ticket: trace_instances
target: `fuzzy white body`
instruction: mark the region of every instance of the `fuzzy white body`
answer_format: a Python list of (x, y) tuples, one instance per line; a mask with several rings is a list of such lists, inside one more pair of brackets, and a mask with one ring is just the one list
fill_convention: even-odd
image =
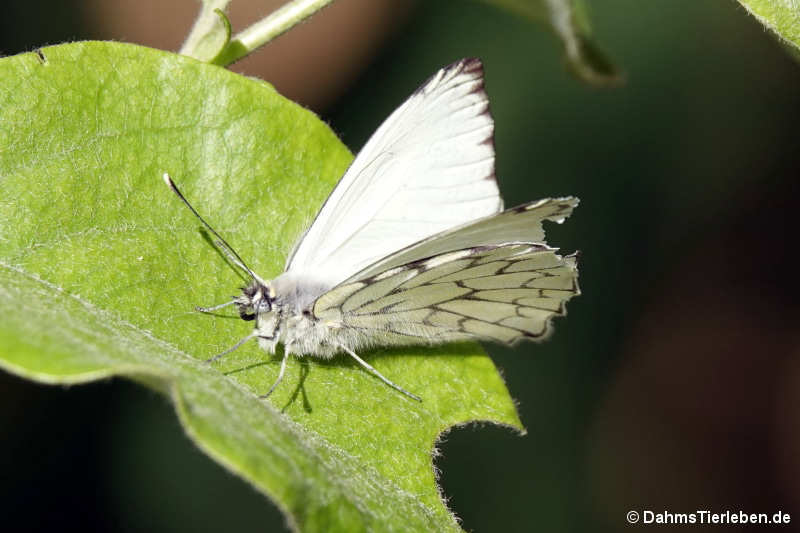
[(274, 354), (277, 343), (282, 343), (287, 354), (301, 356), (308, 355), (328, 359), (341, 350), (340, 345), (344, 343), (352, 349), (358, 348), (351, 344), (345, 335), (338, 335), (341, 331), (340, 325), (330, 321), (322, 321), (313, 316), (313, 305), (317, 298), (329, 290), (328, 285), (309, 279), (301, 279), (297, 276), (287, 272), (270, 282), (269, 291), (274, 297), (271, 311), (256, 314), (255, 332), (260, 347)]

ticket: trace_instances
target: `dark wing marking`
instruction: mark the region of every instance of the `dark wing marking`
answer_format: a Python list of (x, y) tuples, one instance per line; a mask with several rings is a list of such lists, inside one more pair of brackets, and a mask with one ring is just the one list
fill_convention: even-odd
[(551, 331), (551, 318), (566, 314), (565, 303), (579, 293), (576, 255), (561, 256), (545, 245), (530, 243), (508, 243), (470, 248), (439, 255), (399, 266), (374, 276), (338, 286), (318, 299), (314, 307), (314, 315), (332, 327), (345, 328), (362, 337), (362, 343), (375, 345), (436, 343), (470, 339), (483, 339), (509, 344), (524, 338), (538, 340), (546, 337)]

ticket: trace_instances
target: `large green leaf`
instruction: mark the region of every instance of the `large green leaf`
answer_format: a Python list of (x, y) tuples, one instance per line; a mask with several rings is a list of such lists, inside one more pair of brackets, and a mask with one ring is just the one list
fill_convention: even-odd
[(161, 172), (169, 172), (195, 204), (261, 276), (268, 278), (279, 273), (288, 250), (351, 160), (352, 156), (318, 117), (281, 97), (269, 85), (181, 56), (125, 44), (90, 42), (55, 46), (0, 61), (0, 365), (12, 373), (46, 383), (79, 383), (121, 374), (169, 394), (187, 434), (208, 454), (276, 501), (295, 528), (311, 531), (401, 530), (406, 531), (458, 530), (458, 525), (440, 501), (431, 460), (437, 435), (453, 424), (479, 419), (520, 427), (513, 403), (492, 363), (476, 344), (452, 345), (436, 349), (398, 350), (364, 354), (383, 374), (425, 399), (421, 404), (404, 397), (344, 358), (325, 363), (292, 360), (285, 381), (268, 401), (258, 400), (277, 376), (278, 361), (250, 343), (212, 366), (200, 362), (246, 336), (251, 325), (239, 320), (202, 315), (192, 311), (193, 305), (223, 302), (236, 292), (243, 281), (199, 229), (199, 224), (162, 183)]

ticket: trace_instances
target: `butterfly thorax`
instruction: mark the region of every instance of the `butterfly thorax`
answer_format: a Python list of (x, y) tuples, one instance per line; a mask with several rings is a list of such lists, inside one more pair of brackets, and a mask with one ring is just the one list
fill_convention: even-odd
[(262, 348), (274, 353), (277, 343), (282, 343), (287, 350), (298, 355), (311, 354), (316, 356), (329, 357), (337, 351), (330, 343), (331, 337), (329, 324), (320, 324), (313, 313), (313, 305), (317, 298), (330, 289), (330, 285), (304, 277), (297, 276), (287, 272), (267, 283), (256, 280), (242, 290), (242, 294), (236, 301), (240, 316), (245, 320), (255, 320), (255, 333)]

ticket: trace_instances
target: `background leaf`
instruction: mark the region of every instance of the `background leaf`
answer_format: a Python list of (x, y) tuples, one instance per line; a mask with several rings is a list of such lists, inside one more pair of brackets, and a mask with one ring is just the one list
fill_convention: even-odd
[(193, 305), (225, 301), (243, 282), (198, 230), (198, 223), (161, 182), (160, 173), (169, 171), (192, 201), (262, 277), (278, 275), (287, 251), (352, 158), (348, 151), (316, 116), (279, 96), (269, 85), (181, 56), (129, 45), (93, 42), (57, 46), (0, 60), (0, 309), (0, 365), (15, 374), (48, 383), (77, 383), (123, 374), (169, 394), (186, 431), (202, 450), (273, 498), (294, 525), (307, 531), (398, 530), (456, 530), (458, 526), (439, 500), (430, 452), (438, 435), (451, 425), (476, 418), (521, 427), (512, 402), (490, 359), (476, 345), (453, 345), (432, 350), (392, 351), (368, 354), (368, 359), (384, 374), (426, 400), (421, 404), (411, 401), (343, 359), (325, 363), (291, 361), (287, 377), (267, 403), (256, 399), (274, 381), (279, 363), (250, 343), (213, 367), (198, 362), (224, 349), (249, 332), (250, 326), (236, 319), (208, 317), (191, 311)]
[(619, 70), (595, 42), (592, 38), (589, 21), (584, 3), (580, 0), (483, 0), (489, 3), (525, 17), (533, 21), (546, 24), (561, 41), (567, 62), (571, 70), (583, 81), (596, 85), (617, 85), (622, 79)]

